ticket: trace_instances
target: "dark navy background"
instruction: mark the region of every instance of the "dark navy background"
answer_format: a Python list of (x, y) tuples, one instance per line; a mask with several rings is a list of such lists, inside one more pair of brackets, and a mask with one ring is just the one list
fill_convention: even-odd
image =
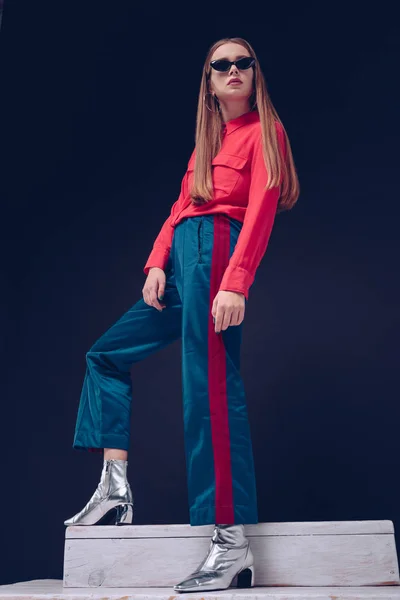
[[(189, 7), (184, 3), (82, 2), (13, 3), (5, 1), (0, 39), (2, 90), (2, 295), (2, 423), (1, 527), (3, 544), (8, 550), (1, 560), (0, 584), (44, 578), (62, 578), (65, 520), (82, 508), (94, 491), (100, 476), (103, 457), (71, 449), (87, 349), (140, 297), (145, 278), (142, 270), (157, 234), (179, 192), (182, 177), (194, 143), (196, 109), (203, 63), (209, 46), (224, 35), (248, 38), (258, 55), (273, 102), (289, 134), (301, 185), (301, 195), (293, 211), (279, 215), (247, 305), (243, 338), (242, 363), (252, 427), (261, 522), (390, 519), (400, 529), (399, 297), (398, 86), (399, 26), (389, 3), (367, 4), (270, 3), (264, 16), (256, 5), (243, 2)], [(133, 414), (128, 473), (135, 498), (136, 524), (189, 523), (181, 401), (180, 343), (175, 343), (133, 368)]]

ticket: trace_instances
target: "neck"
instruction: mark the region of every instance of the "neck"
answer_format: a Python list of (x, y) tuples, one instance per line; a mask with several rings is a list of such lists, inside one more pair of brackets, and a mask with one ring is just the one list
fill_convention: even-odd
[(220, 102), (221, 111), (221, 115), (224, 123), (233, 119), (237, 118), (242, 115), (250, 111), (250, 104), (247, 99), (242, 102), (235, 102), (234, 105)]

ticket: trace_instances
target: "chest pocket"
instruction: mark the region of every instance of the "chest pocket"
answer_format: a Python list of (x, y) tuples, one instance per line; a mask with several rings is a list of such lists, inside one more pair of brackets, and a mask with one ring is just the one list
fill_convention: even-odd
[[(219, 153), (212, 161), (212, 174), (214, 193), (215, 197), (219, 197), (229, 195), (233, 190), (243, 172), (248, 159), (237, 155)], [(187, 168), (189, 180), (188, 179), (189, 189), (193, 179), (194, 159), (192, 156)]]
[(215, 196), (228, 195), (232, 192), (240, 177), (248, 159), (237, 155), (220, 153), (212, 160), (213, 180), (213, 184)]

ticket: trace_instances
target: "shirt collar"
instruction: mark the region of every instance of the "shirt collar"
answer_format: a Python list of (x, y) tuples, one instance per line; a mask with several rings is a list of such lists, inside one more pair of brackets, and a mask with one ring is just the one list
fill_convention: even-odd
[(255, 122), (260, 120), (259, 113), (257, 109), (250, 111), (245, 113), (236, 118), (230, 120), (222, 124), (222, 130), (226, 132), (226, 135), (228, 135), (240, 127), (246, 124)]

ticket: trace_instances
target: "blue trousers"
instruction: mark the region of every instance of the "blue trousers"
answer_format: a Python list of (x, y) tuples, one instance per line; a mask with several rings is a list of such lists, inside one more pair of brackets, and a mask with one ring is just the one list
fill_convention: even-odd
[(86, 354), (86, 369), (77, 416), (73, 448), (101, 452), (104, 447), (129, 450), (132, 397), (131, 366), (181, 337), (182, 343), (182, 374), (184, 437), (190, 520), (190, 525), (258, 523), (255, 474), (251, 438), (243, 383), (240, 373), (240, 350), (243, 324), (229, 327), (217, 335), (211, 311), (213, 302), (243, 224), (223, 214), (191, 216), (183, 220), (175, 227), (170, 254), (166, 268), (165, 308), (160, 312), (140, 299), (98, 339)]

